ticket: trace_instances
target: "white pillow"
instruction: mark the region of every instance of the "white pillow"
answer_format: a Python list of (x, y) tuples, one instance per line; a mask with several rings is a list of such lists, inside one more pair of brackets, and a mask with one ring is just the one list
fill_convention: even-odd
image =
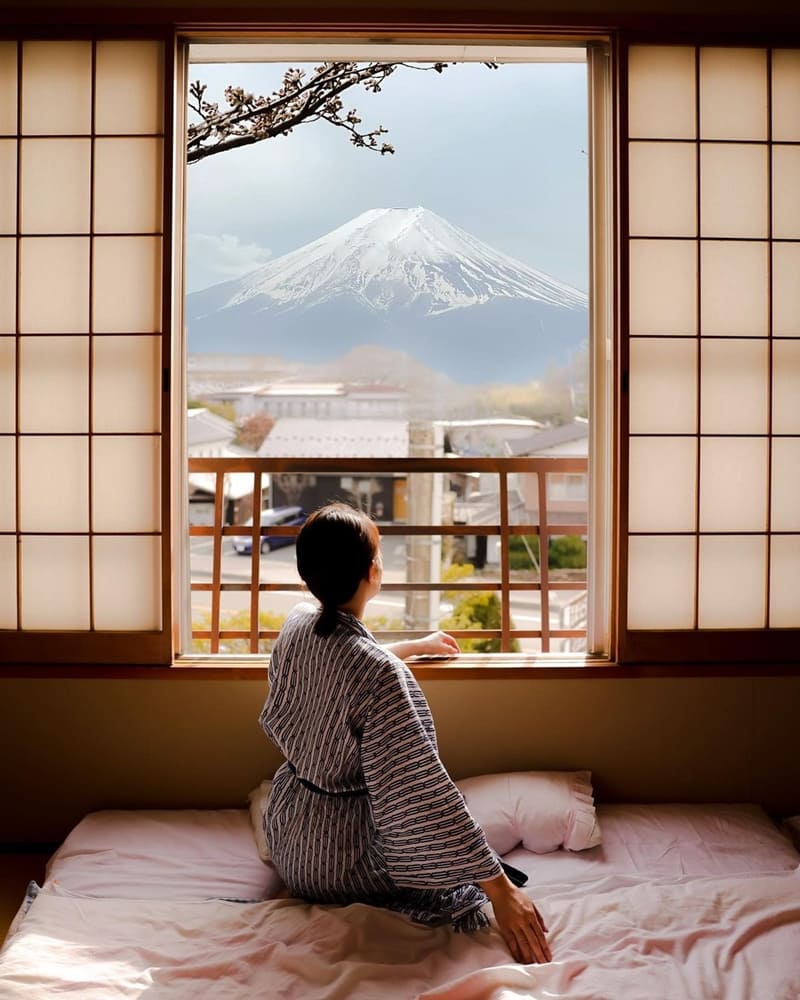
[(272, 784), (272, 779), (265, 779), (259, 786), (249, 793), (248, 799), (249, 803), (250, 819), (258, 850), (258, 854), (262, 861), (267, 862), (271, 861), (271, 856), (264, 832), (264, 816), (267, 803), (271, 790)]
[(520, 844), (529, 851), (540, 854), (552, 852), (562, 847), (573, 852), (597, 846), (601, 841), (601, 834), (595, 811), (590, 770), (571, 772), (516, 772), (477, 776), (456, 782), (472, 815), (484, 831), (490, 847), (500, 855), (506, 854)]
[(785, 818), (783, 822), (783, 828), (792, 841), (796, 849), (800, 852), (800, 815)]

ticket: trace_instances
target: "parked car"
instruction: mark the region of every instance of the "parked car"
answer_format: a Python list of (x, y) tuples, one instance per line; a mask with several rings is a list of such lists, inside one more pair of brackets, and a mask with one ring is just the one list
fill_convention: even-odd
[[(284, 506), (273, 508), (266, 508), (261, 511), (261, 527), (275, 525), (298, 526), (304, 523), (308, 515), (303, 508), (296, 506)], [(261, 537), (260, 551), (263, 553), (284, 546), (294, 544), (295, 536), (270, 535)], [(241, 555), (248, 555), (252, 553), (252, 537), (238, 536), (233, 539), (234, 550)], [(252, 527), (253, 519), (251, 518), (244, 522), (245, 526)]]

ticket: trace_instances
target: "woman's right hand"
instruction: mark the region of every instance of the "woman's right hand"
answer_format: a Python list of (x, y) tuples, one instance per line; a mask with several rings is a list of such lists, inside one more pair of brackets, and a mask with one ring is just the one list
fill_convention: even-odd
[(547, 928), (541, 915), (531, 899), (524, 892), (513, 885), (503, 872), (499, 876), (479, 883), (480, 887), (486, 894), (492, 904), (497, 925), (513, 958), (523, 964), (551, 962), (552, 956), (546, 937)]

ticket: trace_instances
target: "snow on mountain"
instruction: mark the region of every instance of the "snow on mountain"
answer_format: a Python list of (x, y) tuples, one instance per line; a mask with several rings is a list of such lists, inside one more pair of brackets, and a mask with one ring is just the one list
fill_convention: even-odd
[(276, 259), (236, 281), (224, 283), (230, 294), (218, 308), (229, 308), (260, 300), (258, 307), (310, 308), (347, 294), (377, 313), (405, 307), (422, 300), (428, 315), (484, 303), (494, 298), (530, 299), (568, 308), (585, 308), (587, 295), (494, 249), (429, 210), (420, 207), (409, 209), (372, 209), (308, 244)]
[(409, 209), (372, 209), (314, 241), (269, 262), (247, 275), (186, 296), (189, 345), (191, 352), (268, 353), (301, 363), (328, 362), (362, 345), (400, 349), (431, 368), (466, 384), (490, 380), (522, 381), (540, 374), (549, 363), (561, 363), (586, 339), (588, 327), (586, 294), (498, 251), (429, 210), (420, 207)]

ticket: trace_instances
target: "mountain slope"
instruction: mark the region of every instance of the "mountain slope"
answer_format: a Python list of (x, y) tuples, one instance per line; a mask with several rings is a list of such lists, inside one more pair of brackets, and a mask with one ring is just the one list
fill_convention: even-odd
[(327, 361), (363, 344), (400, 348), (423, 363), (467, 384), (490, 380), (522, 381), (537, 376), (549, 361), (562, 362), (587, 336), (586, 295), (492, 248), (427, 209), (372, 209), (315, 241), (270, 262), (242, 278), (220, 284), (186, 297), (191, 352), (272, 353), (305, 363)]

